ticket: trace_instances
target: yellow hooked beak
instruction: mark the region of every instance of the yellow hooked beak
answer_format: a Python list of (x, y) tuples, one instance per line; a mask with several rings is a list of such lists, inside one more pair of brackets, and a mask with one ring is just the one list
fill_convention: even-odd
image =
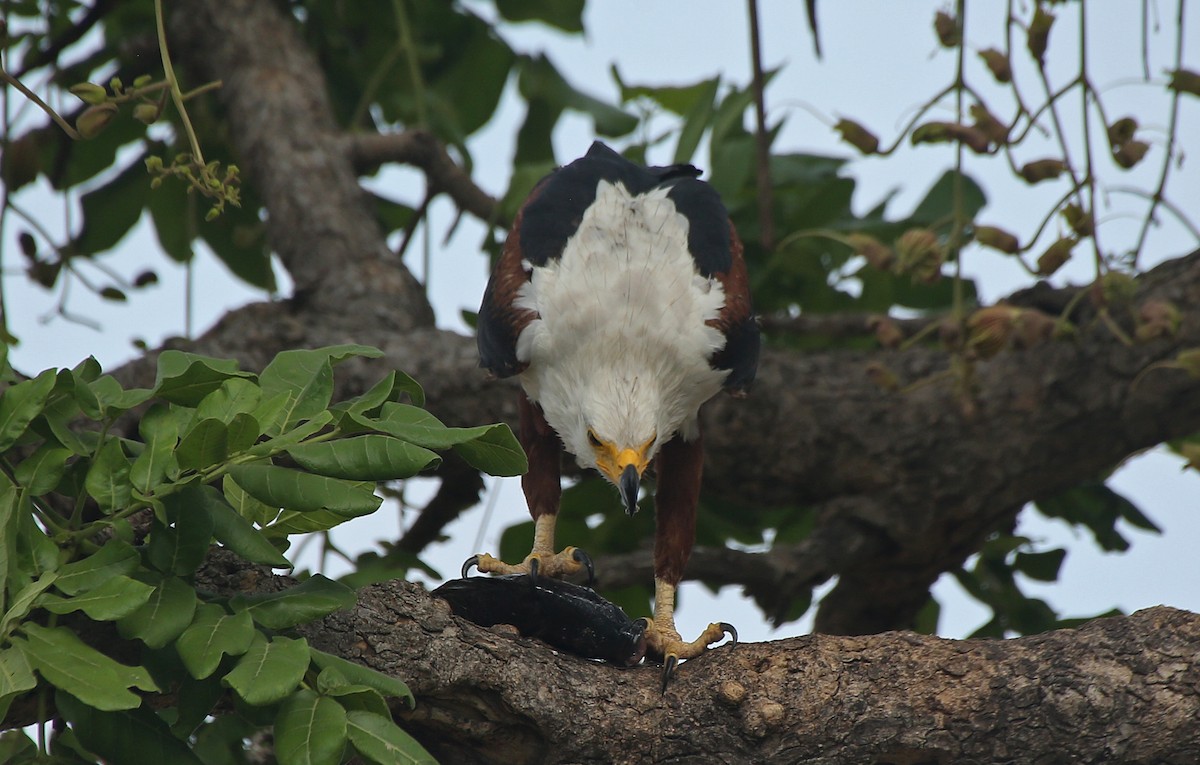
[(618, 488), (622, 496), (627, 514), (632, 515), (636, 512), (640, 480), (649, 463), (649, 453), (656, 439), (652, 437), (636, 448), (620, 448), (611, 442), (597, 437), (593, 431), (589, 430), (588, 439), (595, 453), (597, 467), (606, 478)]

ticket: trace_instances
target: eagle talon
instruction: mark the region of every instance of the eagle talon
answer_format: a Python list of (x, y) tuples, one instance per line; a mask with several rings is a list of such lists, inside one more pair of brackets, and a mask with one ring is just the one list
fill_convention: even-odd
[(584, 566), (587, 572), (587, 582), (586, 586), (590, 589), (593, 588), (595, 580), (594, 564), (589, 554), (579, 548), (574, 548), (572, 554), (572, 558), (578, 563)]
[(469, 570), (473, 567), (478, 567), (479, 561), (479, 555), (473, 555), (466, 560), (462, 565), (460, 573), (462, 579), (467, 579)]
[(528, 559), (529, 573), (529, 577), (531, 586), (536, 586), (539, 568), (539, 559), (536, 557), (532, 557)]
[(679, 663), (679, 657), (672, 653), (664, 657), (664, 663), (661, 680), (661, 693), (664, 695), (670, 681), (674, 675)]
[(729, 645), (737, 645), (739, 641), (738, 633), (735, 627), (731, 624), (722, 621), (719, 625), (723, 632), (729, 635), (730, 639)]

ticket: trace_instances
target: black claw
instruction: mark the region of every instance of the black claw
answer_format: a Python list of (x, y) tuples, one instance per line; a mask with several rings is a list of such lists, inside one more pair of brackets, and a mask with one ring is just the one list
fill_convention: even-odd
[(468, 578), (468, 573), (471, 567), (478, 567), (479, 557), (477, 554), (467, 559), (463, 564), (460, 572), (461, 578), (465, 579)]
[(679, 662), (678, 656), (669, 653), (664, 659), (664, 664), (661, 685), (661, 693), (665, 694), (667, 687), (675, 672)]
[(719, 625), (725, 633), (729, 635), (731, 639), (729, 645), (736, 645), (739, 639), (737, 631), (735, 627), (729, 623), (721, 622)]
[(588, 576), (587, 581), (587, 587), (592, 589), (595, 579), (593, 561), (587, 553), (581, 549), (575, 548), (572, 555), (573, 559), (577, 562), (582, 564), (586, 568)]
[(529, 576), (531, 586), (536, 586), (538, 576), (539, 562), (538, 558), (534, 557), (529, 560), (529, 569), (530, 567)]

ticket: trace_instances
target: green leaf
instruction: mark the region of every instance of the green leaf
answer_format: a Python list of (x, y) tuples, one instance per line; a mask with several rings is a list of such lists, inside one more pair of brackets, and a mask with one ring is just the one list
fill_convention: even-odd
[(281, 539), (288, 536), (328, 530), (338, 526), (347, 521), (372, 512), (360, 510), (349, 512), (329, 510), (313, 510), (300, 512), (285, 510), (268, 526), (262, 532), (271, 539)]
[(264, 396), (269, 398), (283, 392), (289, 392), (289, 404), (286, 409), (285, 427), (289, 424), (311, 418), (328, 407), (333, 389), (332, 365), (352, 356), (375, 358), (382, 356), (382, 352), (368, 346), (350, 344), (311, 350), (292, 350), (279, 353), (263, 371), (260, 380)]
[(236, 482), (231, 476), (227, 475), (222, 480), (222, 490), (227, 503), (243, 518), (265, 527), (279, 515), (279, 508), (267, 505), (255, 499), (240, 486)]
[(345, 711), (332, 699), (321, 697), (306, 688), (293, 693), (281, 706), (275, 720), (274, 728), (275, 752), (280, 765), (336, 765), (341, 759), (347, 736)]
[(501, 423), (488, 427), (484, 433), (474, 439), (455, 445), (454, 450), (471, 466), (495, 476), (514, 476), (524, 474), (528, 469), (528, 461), (524, 450), (506, 424)]
[(47, 441), (16, 467), (13, 476), (29, 496), (41, 496), (54, 490), (65, 473), (67, 460), (73, 456), (71, 451)]
[(1014, 561), (1014, 568), (1032, 579), (1047, 582), (1053, 582), (1057, 581), (1060, 569), (1066, 554), (1066, 550), (1060, 548), (1048, 551), (1035, 553), (1025, 552), (1017, 552)]
[[(286, 411), (281, 409), (279, 413), (273, 415), (275, 424), (261, 427), (263, 432), (269, 434), (276, 433), (274, 437), (256, 444), (248, 450), (248, 454), (256, 456), (272, 456), (292, 445), (299, 443), (318, 433), (335, 419), (333, 412), (328, 410), (322, 411), (309, 420), (286, 430), (280, 425), (282, 418), (287, 416)], [(270, 422), (270, 420), (257, 420), (261, 422)]]
[(89, 384), (88, 388), (93, 395), (97, 406), (102, 416), (111, 417), (139, 405), (149, 399), (154, 391), (142, 388), (125, 390), (115, 378), (110, 375), (104, 375)]
[(223, 683), (236, 691), (247, 703), (257, 706), (263, 706), (283, 699), (296, 689), (308, 668), (310, 661), (307, 640), (275, 636), (268, 640), (264, 634), (256, 631), (250, 646), (234, 668), (223, 678)]
[(389, 717), (391, 713), (385, 698), (379, 692), (366, 686), (342, 683), (338, 685), (336, 680), (332, 680), (329, 671), (323, 671), (318, 678), (318, 688), (321, 695), (334, 697), (337, 701), (347, 712), (354, 711), (362, 711)]
[(97, 587), (113, 577), (129, 574), (139, 567), (141, 561), (137, 550), (127, 543), (117, 538), (113, 538), (108, 541), (95, 553), (85, 558), (62, 566), (54, 583), (57, 589), (68, 595), (75, 595)]
[(229, 604), (234, 611), (248, 613), (255, 622), (269, 629), (280, 630), (318, 619), (336, 611), (352, 609), (356, 602), (356, 593), (345, 585), (319, 574), (316, 574), (297, 585), (281, 592), (235, 596)]
[(187, 670), (194, 678), (205, 679), (217, 669), (223, 655), (238, 656), (246, 651), (257, 632), (248, 612), (229, 614), (220, 606), (213, 604), (201, 604), (196, 610), (196, 616), (193, 622), (180, 636), (176, 642), (176, 649)]
[(0, 635), (7, 635), (14, 626), (19, 625), (33, 607), (35, 602), (56, 580), (58, 574), (51, 571), (46, 571), (39, 578), (26, 585), (16, 592), (9, 607), (0, 623)]
[(540, 21), (568, 32), (579, 33), (583, 32), (583, 20), (584, 0), (496, 0), (496, 8), (505, 19), (516, 22), (527, 21)]
[(211, 418), (197, 421), (189, 431), (185, 433), (179, 443), (176, 455), (181, 470), (202, 470), (223, 461), (228, 455), (228, 430), (226, 424), (218, 419)]
[(277, 568), (290, 568), (292, 564), (254, 526), (227, 503), (222, 495), (211, 487), (207, 486), (203, 487), (208, 512), (213, 522), (213, 535), (223, 545), (248, 561)]
[(383, 405), (379, 418), (371, 421), (379, 430), (409, 442), (430, 449), (446, 449), (482, 436), (495, 425), (487, 425), (468, 428), (454, 428), (448, 427), (426, 410), (410, 405), (390, 402)]
[(1130, 501), (1100, 481), (1088, 481), (1048, 499), (1038, 500), (1034, 505), (1044, 515), (1051, 518), (1060, 518), (1072, 524), (1084, 526), (1089, 529), (1102, 549), (1109, 551), (1122, 551), (1128, 549), (1129, 543), (1116, 529), (1117, 520), (1134, 514), (1144, 517)]
[(118, 621), (117, 626), (121, 636), (127, 639), (137, 638), (153, 649), (162, 648), (181, 634), (192, 622), (197, 606), (197, 599), (194, 589), (179, 577), (168, 576), (161, 581), (144, 604), (128, 615)]
[(542, 101), (555, 109), (569, 108), (588, 114), (592, 119), (596, 132), (607, 137), (624, 135), (634, 130), (638, 123), (637, 119), (614, 106), (579, 91), (568, 83), (549, 60), (541, 55), (522, 57), (519, 81), (520, 92), (529, 102)]
[[(174, 261), (178, 263), (187, 263), (193, 256), (191, 245), (192, 233), (195, 228), (188, 219), (189, 209), (194, 201), (184, 183), (163, 183), (148, 196), (147, 205), (158, 241), (163, 252)], [(162, 151), (167, 148), (160, 144)]]
[(83, 643), (74, 633), (64, 627), (48, 628), (29, 622), (21, 626), (25, 636), (18, 644), (32, 665), (49, 683), (69, 693), (88, 705), (104, 711), (112, 711), (135, 708), (141, 703), (140, 698), (127, 689), (133, 687), (152, 692), (159, 690), (144, 667), (130, 667), (119, 663)]
[(215, 418), (227, 424), (231, 422), (236, 415), (244, 413), (252, 413), (262, 402), (262, 389), (256, 384), (244, 378), (232, 378), (223, 382), (220, 387), (203, 398), (196, 408), (196, 419)]
[(32, 669), (24, 653), (14, 647), (10, 647), (0, 650), (0, 699), (15, 694), (30, 690), (36, 687), (36, 679), (33, 674)]
[[(932, 225), (951, 218), (956, 208), (956, 200), (959, 196), (956, 192), (955, 171), (951, 170), (943, 174), (932, 186), (910, 216), (910, 222), (914, 224)], [(966, 218), (971, 219), (986, 205), (986, 195), (976, 182), (966, 174), (959, 175), (962, 193), (961, 198), (957, 203), (962, 213)]]
[(83, 222), (81, 232), (72, 244), (75, 250), (84, 255), (93, 255), (112, 248), (125, 236), (138, 220), (146, 201), (150, 185), (145, 172), (144, 155), (135, 160), (107, 184), (86, 193), (80, 199)]
[(363, 711), (352, 711), (347, 714), (347, 733), (352, 744), (361, 755), (380, 765), (394, 765), (398, 763), (410, 763), (422, 765), (436, 765), (437, 761), (414, 739), (389, 718)]
[(404, 699), (410, 709), (415, 705), (415, 700), (408, 686), (400, 680), (365, 666), (351, 662), (338, 656), (315, 649), (311, 649), (312, 662), (322, 670), (335, 670), (350, 683), (370, 687), (389, 697)]
[(55, 386), (57, 375), (55, 370), (49, 369), (44, 371), (35, 378), (21, 382), (6, 389), (0, 396), (0, 452), (7, 451), (25, 431), (31, 421), (42, 411), (48, 397)]
[(239, 370), (236, 361), (217, 359), (175, 350), (166, 350), (159, 355), (154, 391), (160, 397), (169, 402), (191, 407), (197, 406), (208, 394), (217, 389), (227, 380), (234, 378), (254, 378), (253, 374)]
[(142, 417), (139, 423), (139, 431), (146, 448), (134, 460), (130, 470), (130, 480), (133, 486), (143, 493), (148, 493), (165, 479), (170, 469), (178, 441), (179, 427), (178, 419), (171, 413), (169, 407), (161, 403), (155, 403)]
[(441, 459), (436, 453), (393, 437), (378, 435), (365, 435), (333, 441), (298, 445), (288, 448), (287, 452), (302, 467), (311, 472), (330, 477), (364, 481), (381, 481), (407, 478), (439, 464)]
[(116, 576), (91, 590), (72, 597), (64, 598), (46, 593), (38, 604), (53, 613), (62, 614), (82, 610), (91, 618), (98, 621), (113, 621), (129, 614), (136, 610), (149, 599), (154, 590), (152, 586), (125, 576)]
[(691, 161), (703, 136), (705, 130), (711, 121), (714, 113), (714, 105), (720, 81), (719, 77), (698, 84), (700, 91), (684, 115), (684, 121), (679, 135), (673, 160), (674, 163), (686, 163)]
[(85, 490), (103, 508), (111, 510), (124, 509), (130, 501), (132, 488), (130, 480), (131, 464), (118, 439), (113, 438), (104, 443), (92, 462), (85, 479)]
[[(37, 746), (24, 730), (18, 729), (12, 729), (0, 733), (0, 762), (11, 763), (15, 765), (23, 765), (37, 762), (38, 751)], [(6, 704), (0, 702), (0, 714), (7, 712)]]
[(253, 497), (266, 504), (298, 511), (315, 510), (326, 508), (349, 514), (373, 512), (383, 501), (374, 494), (372, 485), (315, 475), (267, 464), (233, 465), (228, 472), (240, 486)]
[(207, 555), (213, 535), (214, 523), (209, 512), (209, 496), (202, 485), (193, 484), (180, 491), (166, 496), (162, 502), (170, 526), (155, 518), (152, 524), (149, 541), (145, 548), (147, 562), (164, 573), (189, 576), (197, 569)]
[(184, 765), (203, 765), (186, 743), (173, 736), (163, 720), (147, 707), (117, 711), (100, 711), (82, 699), (74, 698), (73, 694), (60, 692), (55, 697), (55, 706), (69, 722), (80, 743), (93, 753), (112, 763), (168, 763)]

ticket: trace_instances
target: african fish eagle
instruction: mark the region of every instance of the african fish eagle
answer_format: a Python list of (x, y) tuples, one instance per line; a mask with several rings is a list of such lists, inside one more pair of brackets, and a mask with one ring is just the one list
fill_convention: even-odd
[(760, 339), (751, 304), (742, 245), (719, 195), (690, 164), (643, 168), (596, 141), (585, 156), (551, 173), (536, 186), (517, 216), (483, 298), (476, 327), (482, 366), (501, 378), (518, 374), (521, 385), (519, 437), (530, 462), (521, 484), (536, 528), (532, 552), (520, 565), (509, 565), (485, 553), (469, 560), (483, 573), (529, 573), (560, 577), (580, 570), (587, 558), (574, 548), (554, 552), (554, 530), (560, 502), (560, 456), (565, 448), (583, 469), (594, 468), (618, 488), (628, 514), (636, 512), (640, 482), (651, 463), (656, 473), (655, 610), (645, 629), (648, 651), (664, 658), (666, 682), (679, 660), (697, 656), (732, 627), (712, 623), (697, 640), (684, 643), (674, 624), (675, 594), (693, 545), (703, 459), (699, 408), (721, 390), (741, 395), (755, 377)]

